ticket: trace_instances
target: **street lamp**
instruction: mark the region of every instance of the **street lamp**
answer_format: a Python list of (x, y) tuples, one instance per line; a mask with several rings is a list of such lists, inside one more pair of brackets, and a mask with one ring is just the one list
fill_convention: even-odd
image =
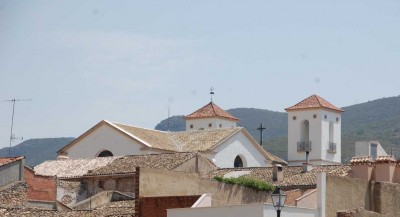
[(277, 217), (280, 217), (281, 210), (284, 206), (287, 195), (278, 187), (276, 187), (274, 191), (271, 195), (273, 205), (275, 208), (277, 212)]

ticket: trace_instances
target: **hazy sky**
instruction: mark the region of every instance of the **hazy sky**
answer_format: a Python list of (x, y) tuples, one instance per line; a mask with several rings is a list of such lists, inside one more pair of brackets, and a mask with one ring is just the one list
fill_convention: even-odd
[[(71, 1), (20, 1), (0, 0), (0, 99), (33, 98), (31, 102), (21, 102), (16, 104), (14, 133), (27, 139), (47, 137), (78, 136), (103, 119), (149, 128), (153, 128), (161, 120), (167, 117), (169, 103), (172, 115), (188, 114), (209, 102), (209, 87), (215, 87), (215, 103), (224, 108), (250, 107), (280, 111), (315, 93), (340, 107), (388, 96), (397, 96), (400, 92), (400, 1), (353, 0), (307, 1), (241, 1), (228, 0), (174, 1), (98, 1)], [(0, 147), (8, 146), (12, 107), (11, 103), (0, 101)]]

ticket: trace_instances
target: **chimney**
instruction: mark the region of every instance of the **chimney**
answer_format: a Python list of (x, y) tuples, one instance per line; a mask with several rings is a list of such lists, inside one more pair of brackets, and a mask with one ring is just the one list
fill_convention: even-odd
[(375, 179), (376, 181), (381, 182), (393, 182), (395, 168), (396, 166), (396, 161), (392, 155), (388, 155), (390, 156), (378, 156), (375, 161), (376, 166)]
[(283, 166), (280, 164), (274, 164), (273, 167), (273, 181), (281, 181), (283, 178)]
[(375, 165), (374, 164), (371, 156), (365, 156), (363, 157), (353, 157), (350, 162), (351, 162), (351, 172), (349, 175), (354, 178), (357, 178), (362, 179), (367, 181), (375, 179), (373, 173)]
[(303, 169), (303, 173), (306, 172), (311, 171), (313, 168), (312, 164), (309, 163), (309, 152), (306, 152), (306, 162), (302, 164)]

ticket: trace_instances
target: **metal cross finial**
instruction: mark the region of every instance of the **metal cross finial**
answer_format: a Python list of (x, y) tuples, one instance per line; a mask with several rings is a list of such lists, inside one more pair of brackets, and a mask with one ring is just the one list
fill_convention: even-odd
[(213, 101), (214, 89), (212, 86), (210, 89), (211, 103)]
[(263, 144), (263, 133), (262, 135), (263, 130), (267, 129), (264, 127), (263, 126), (261, 122), (259, 129), (258, 127), (257, 130), (260, 131), (260, 146), (264, 145)]

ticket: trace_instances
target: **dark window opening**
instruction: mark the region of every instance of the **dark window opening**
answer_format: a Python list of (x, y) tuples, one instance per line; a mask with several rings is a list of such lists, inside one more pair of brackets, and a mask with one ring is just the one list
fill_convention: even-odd
[(210, 122), (208, 126), (211, 127), (212, 127), (212, 124)]
[(98, 184), (99, 189), (100, 188), (104, 188), (105, 181), (99, 181)]
[(235, 169), (237, 167), (243, 167), (243, 162), (240, 156), (237, 156), (234, 161), (234, 165)]
[(102, 153), (99, 153), (98, 157), (108, 157), (113, 156), (112, 152), (111, 152), (107, 150), (104, 151), (100, 152)]
[(293, 120), (296, 120), (296, 116), (293, 116)]
[(191, 130), (193, 128), (193, 124), (191, 124), (190, 126)]

